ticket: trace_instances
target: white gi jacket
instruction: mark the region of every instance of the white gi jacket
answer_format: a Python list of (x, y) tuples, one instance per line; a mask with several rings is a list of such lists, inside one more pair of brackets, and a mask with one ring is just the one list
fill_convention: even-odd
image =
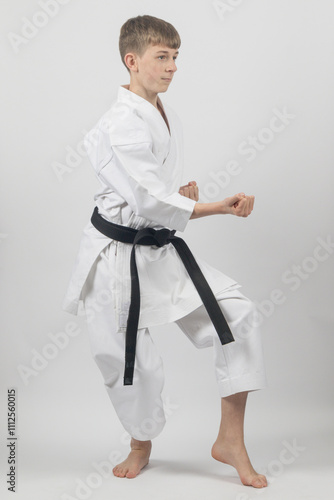
[[(109, 221), (138, 229), (145, 227), (176, 229), (184, 232), (196, 202), (177, 193), (182, 184), (183, 154), (182, 128), (179, 119), (169, 106), (163, 106), (169, 124), (170, 132), (159, 110), (148, 101), (129, 90), (127, 85), (119, 87), (118, 96), (108, 112), (103, 115), (96, 125), (85, 137), (85, 145), (91, 163), (102, 186), (94, 198), (100, 214)], [(136, 261), (139, 275), (141, 304), (138, 328), (147, 327), (172, 322), (188, 314), (202, 304), (198, 293), (173, 245), (169, 243), (163, 247), (136, 245)], [(118, 331), (125, 331), (130, 301), (131, 278), (130, 273), (130, 253), (133, 245), (112, 240), (102, 234), (89, 222), (84, 229), (78, 254), (63, 304), (63, 309), (77, 315), (87, 277), (101, 251), (108, 245), (114, 253), (110, 279), (111, 293)], [(233, 285), (237, 285), (235, 281), (198, 258), (191, 248), (197, 262), (215, 294)], [(161, 99), (158, 104), (162, 107)]]

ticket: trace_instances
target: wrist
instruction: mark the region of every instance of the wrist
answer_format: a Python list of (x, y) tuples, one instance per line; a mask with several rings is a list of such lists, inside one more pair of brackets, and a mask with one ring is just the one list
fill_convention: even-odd
[(231, 209), (224, 200), (218, 202), (220, 207), (220, 209), (219, 213), (222, 214), (231, 214)]
[(220, 201), (216, 202), (204, 203), (195, 203), (192, 215), (191, 215), (190, 219), (198, 218), (211, 215), (222, 214), (227, 213), (225, 205)]

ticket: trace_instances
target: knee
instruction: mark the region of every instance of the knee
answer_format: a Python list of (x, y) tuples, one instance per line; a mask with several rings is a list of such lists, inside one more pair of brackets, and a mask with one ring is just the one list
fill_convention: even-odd
[(249, 336), (259, 325), (257, 308), (255, 303), (248, 298), (244, 297), (240, 305), (240, 309), (237, 320), (235, 324), (234, 330), (238, 339), (243, 340)]

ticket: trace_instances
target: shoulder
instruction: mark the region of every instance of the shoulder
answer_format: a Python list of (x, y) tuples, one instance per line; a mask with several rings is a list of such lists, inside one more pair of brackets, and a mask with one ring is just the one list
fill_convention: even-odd
[(115, 102), (112, 106), (101, 119), (101, 126), (108, 135), (110, 140), (111, 145), (122, 145), (143, 143), (152, 141), (148, 126), (143, 118), (139, 114), (136, 109), (123, 102)]

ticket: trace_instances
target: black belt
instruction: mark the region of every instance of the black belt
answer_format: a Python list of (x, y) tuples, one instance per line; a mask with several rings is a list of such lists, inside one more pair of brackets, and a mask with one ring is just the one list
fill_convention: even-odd
[(178, 253), (198, 292), (213, 324), (217, 332), (222, 345), (232, 342), (234, 339), (226, 320), (208, 283), (186, 243), (182, 238), (175, 236), (176, 231), (165, 228), (157, 230), (149, 227), (138, 230), (125, 226), (112, 223), (103, 218), (98, 212), (97, 206), (95, 208), (91, 220), (94, 227), (106, 236), (112, 239), (126, 243), (132, 243), (133, 245), (131, 252), (130, 267), (131, 275), (131, 299), (127, 323), (126, 334), (125, 357), (124, 385), (132, 385), (135, 360), (136, 341), (140, 310), (140, 293), (139, 280), (135, 257), (135, 244), (148, 245), (154, 245), (161, 247), (168, 243), (172, 243)]

